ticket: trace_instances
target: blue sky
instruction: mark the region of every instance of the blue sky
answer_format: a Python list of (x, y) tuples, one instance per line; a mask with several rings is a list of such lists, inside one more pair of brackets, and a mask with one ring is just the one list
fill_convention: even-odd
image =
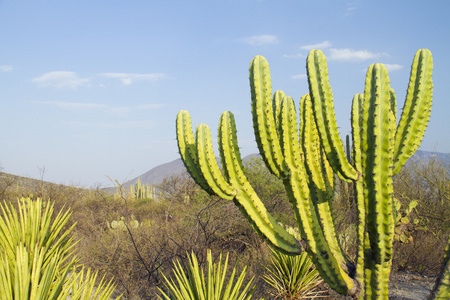
[(243, 155), (257, 152), (251, 121), (248, 65), (255, 55), (264, 55), (270, 63), (273, 90), (281, 89), (298, 101), (307, 91), (305, 59), (310, 48), (321, 48), (327, 57), (338, 123), (342, 137), (350, 132), (350, 107), (353, 94), (363, 91), (365, 71), (370, 64), (380, 62), (388, 67), (392, 87), (396, 90), (400, 112), (407, 87), (410, 67), (415, 51), (421, 48), (431, 49), (434, 61), (434, 98), (431, 119), (421, 149), (449, 153), (450, 75), (450, 1), (299, 1), (240, 0), (178, 1), (118, 1), (110, 0), (22, 1), (0, 0), (0, 161), (3, 172), (81, 186), (110, 185), (107, 175), (120, 181), (136, 177), (156, 166), (178, 158), (175, 134), (175, 116), (180, 109), (187, 109), (191, 113), (193, 124), (207, 123), (215, 133), (221, 112), (229, 110), (236, 115), (239, 143)]

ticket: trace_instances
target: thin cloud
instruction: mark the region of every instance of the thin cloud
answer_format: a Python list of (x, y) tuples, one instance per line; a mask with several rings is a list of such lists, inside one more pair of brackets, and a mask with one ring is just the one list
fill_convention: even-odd
[(306, 45), (299, 48), (303, 50), (309, 50), (307, 51), (314, 49), (323, 49), (331, 47), (331, 42), (327, 41), (325, 41), (320, 43), (308, 45)]
[(108, 78), (111, 78), (118, 79), (125, 85), (129, 85), (136, 81), (144, 81), (155, 82), (159, 80), (164, 79), (167, 75), (163, 73), (149, 73), (145, 74), (133, 73), (103, 73), (102, 75)]
[(3, 72), (9, 72), (13, 70), (13, 67), (10, 65), (4, 65), (0, 66), (0, 71)]
[(355, 10), (356, 10), (358, 5), (360, 1), (356, 0), (349, 3), (347, 3), (347, 7), (345, 11), (344, 16), (345, 17), (352, 15)]
[(299, 79), (303, 79), (307, 78), (307, 75), (305, 74), (300, 74), (292, 76), (292, 79), (296, 79), (295, 80)]
[(378, 58), (382, 56), (385, 56), (385, 54), (372, 53), (372, 52), (365, 50), (354, 50), (346, 48), (344, 49), (340, 49), (332, 48), (331, 50), (330, 48), (330, 53), (329, 60), (344, 61), (362, 61), (370, 59)]
[(39, 85), (37, 86), (45, 87), (66, 88), (75, 89), (81, 86), (88, 86), (91, 79), (87, 78), (79, 78), (75, 72), (63, 71), (52, 71), (54, 72), (49, 72), (42, 75), (31, 80)]
[(243, 38), (242, 41), (245, 43), (252, 45), (257, 45), (255, 46), (270, 44), (278, 44), (279, 41), (277, 37), (273, 35), (255, 35), (257, 36), (252, 36), (247, 38)]
[(404, 67), (398, 64), (385, 64), (386, 69), (389, 71), (395, 71), (399, 70), (403, 68)]
[(353, 12), (354, 11), (356, 10), (356, 7), (352, 6), (350, 7), (348, 7), (345, 12), (344, 15), (344, 17), (350, 16)]

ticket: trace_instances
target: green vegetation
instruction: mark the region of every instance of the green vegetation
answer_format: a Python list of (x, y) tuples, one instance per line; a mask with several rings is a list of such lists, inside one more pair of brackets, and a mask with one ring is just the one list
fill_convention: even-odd
[[(375, 63), (368, 68), (364, 93), (354, 95), (351, 118), (352, 128), (352, 155), (348, 149), (346, 154), (338, 133), (334, 110), (333, 97), (328, 78), (326, 58), (320, 50), (311, 50), (307, 60), (309, 93), (300, 99), (300, 131), (298, 127), (294, 101), (279, 90), (272, 95), (269, 65), (263, 57), (257, 55), (250, 64), (250, 78), (254, 132), (260, 153), (268, 169), (283, 182), (293, 209), (302, 239), (297, 239), (283, 228), (268, 211), (250, 184), (244, 172), (238, 145), (234, 117), (231, 112), (223, 112), (219, 125), (219, 148), (224, 177), (216, 162), (209, 127), (203, 123), (197, 126), (194, 139), (190, 117), (187, 111), (180, 111), (177, 117), (177, 136), (179, 151), (185, 165), (194, 180), (208, 193), (234, 202), (256, 231), (273, 247), (287, 254), (297, 255), (306, 250), (312, 259), (323, 279), (337, 292), (361, 299), (388, 299), (388, 282), (392, 264), (395, 221), (394, 216), (394, 195), (393, 176), (397, 174), (420, 145), (430, 116), (433, 84), (431, 78), (433, 65), (431, 54), (427, 49), (417, 51), (413, 61), (409, 85), (401, 117), (397, 127), (397, 106), (395, 92), (390, 88), (388, 73), (384, 65)], [(332, 202), (335, 192), (335, 174), (342, 180), (354, 183), (357, 229), (357, 249), (355, 261), (351, 261), (341, 249), (332, 212)]]
[(68, 299), (109, 299), (114, 291), (115, 286), (110, 282), (106, 283), (103, 279), (97, 283), (97, 272), (94, 273), (77, 264), (78, 259), (74, 255), (74, 237), (70, 235), (74, 225), (65, 230), (64, 228), (70, 216), (70, 212), (59, 212), (52, 221), (53, 207), (50, 203), (42, 202), (39, 198), (34, 201), (29, 198), (21, 198), (18, 202), (18, 213), (12, 204), (0, 205), (3, 216), (0, 220), (0, 257), (2, 261), (0, 265), (0, 299)]
[(236, 270), (234, 267), (225, 287), (224, 284), (225, 283), (228, 263), (228, 254), (222, 266), (222, 255), (220, 255), (219, 260), (217, 264), (213, 263), (212, 255), (210, 250), (207, 251), (207, 272), (206, 278), (202, 269), (200, 269), (197, 258), (193, 252), (189, 259), (188, 274), (187, 276), (178, 260), (174, 265), (174, 270), (175, 281), (164, 276), (166, 282), (166, 286), (169, 290), (170, 294), (173, 298), (169, 297), (165, 292), (161, 290), (163, 297), (159, 298), (168, 300), (172, 299), (189, 300), (205, 299), (206, 300), (244, 300), (251, 299), (254, 290), (251, 286), (253, 279), (250, 280), (240, 293), (246, 273), (246, 268), (241, 272), (235, 283)]
[[(264, 274), (263, 279), (273, 288), (268, 292), (276, 299), (287, 299), (291, 300), (309, 298), (309, 297), (316, 298), (325, 291), (318, 291), (318, 287), (323, 281), (308, 255), (304, 252), (296, 256), (287, 255), (273, 249), (271, 249), (272, 256), (268, 267), (266, 267), (267, 272)], [(299, 239), (301, 238), (297, 228), (287, 227), (288, 231)]]

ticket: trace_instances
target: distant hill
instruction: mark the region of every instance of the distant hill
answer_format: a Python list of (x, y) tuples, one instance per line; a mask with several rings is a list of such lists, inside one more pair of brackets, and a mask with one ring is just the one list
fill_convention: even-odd
[(436, 159), (441, 162), (444, 166), (450, 166), (450, 153), (431, 152), (418, 150), (413, 156), (410, 160), (414, 161), (415, 160), (419, 160), (425, 163), (432, 159)]
[[(144, 184), (156, 185), (163, 182), (164, 179), (173, 176), (177, 176), (186, 171), (185, 167), (181, 159), (176, 160), (160, 165), (133, 179), (124, 184), (125, 187), (136, 183), (138, 177), (141, 181)], [(7, 173), (0, 172), (0, 187), (5, 186), (13, 185), (17, 188), (20, 188), (26, 190), (32, 190), (42, 186), (49, 187), (57, 187), (62, 185), (31, 178), (19, 176)], [(432, 159), (436, 159), (441, 162), (445, 166), (450, 166), (450, 153), (445, 153), (425, 151), (418, 150), (409, 161), (420, 160), (425, 163)], [(115, 187), (108, 187), (103, 189), (109, 192), (115, 192)], [(243, 158), (247, 160), (260, 154), (251, 154)], [(220, 159), (217, 160), (220, 166)]]
[[(39, 197), (44, 193), (45, 194), (50, 192), (61, 191), (70, 187), (65, 185), (50, 182), (32, 178), (15, 175), (3, 172), (0, 172), (0, 200), (3, 200), (4, 195), (7, 191), (12, 192), (25, 197), (28, 197), (31, 193)], [(70, 188), (73, 192), (73, 188), (81, 191), (86, 189), (71, 186)]]
[[(163, 179), (172, 176), (182, 175), (181, 174), (186, 171), (185, 167), (181, 159), (178, 159), (171, 162), (160, 165), (137, 177), (131, 180), (124, 184), (124, 186), (128, 186), (136, 183), (137, 179), (140, 178), (142, 184), (146, 184), (155, 185), (161, 183)], [(414, 155), (411, 160), (413, 161), (418, 159), (424, 162), (426, 162), (431, 159), (436, 158), (444, 165), (450, 166), (450, 153), (444, 153), (424, 151), (418, 150)], [(245, 160), (255, 156), (257, 156), (260, 154), (250, 154), (243, 159)], [(220, 159), (218, 159), (219, 165), (220, 163)]]

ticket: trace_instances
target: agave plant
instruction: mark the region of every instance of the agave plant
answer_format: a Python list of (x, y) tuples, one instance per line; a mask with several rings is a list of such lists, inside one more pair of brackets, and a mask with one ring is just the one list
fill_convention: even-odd
[(170, 297), (161, 289), (162, 296), (158, 296), (159, 299), (168, 300), (172, 299), (193, 300), (218, 300), (222, 299), (227, 300), (244, 300), (251, 299), (254, 290), (251, 286), (253, 277), (241, 291), (246, 273), (247, 266), (242, 271), (235, 283), (233, 283), (236, 275), (236, 267), (234, 267), (225, 287), (224, 285), (227, 273), (228, 259), (228, 253), (222, 266), (222, 253), (217, 264), (213, 263), (211, 252), (208, 248), (207, 255), (207, 275), (206, 280), (203, 271), (199, 266), (197, 258), (193, 252), (189, 258), (189, 265), (187, 275), (184, 271), (179, 261), (174, 262), (174, 271), (175, 280), (169, 279), (163, 274), (166, 283), (166, 287), (169, 291)]
[(109, 299), (113, 293), (115, 288), (111, 281), (107, 282), (102, 279), (97, 283), (97, 275), (77, 264), (78, 260), (74, 254), (75, 240), (70, 234), (75, 225), (65, 229), (70, 216), (70, 211), (60, 212), (52, 222), (53, 206), (39, 199), (34, 201), (29, 198), (20, 198), (17, 211), (12, 204), (0, 204), (1, 213), (0, 226), (0, 300), (23, 299), (65, 299), (69, 297), (73, 300), (104, 299)]

